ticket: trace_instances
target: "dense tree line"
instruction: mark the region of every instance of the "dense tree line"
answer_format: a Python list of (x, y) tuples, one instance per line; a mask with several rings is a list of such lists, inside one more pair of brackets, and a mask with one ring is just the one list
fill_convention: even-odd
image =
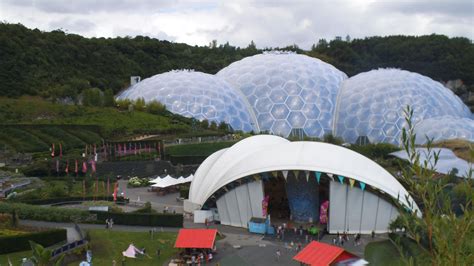
[[(58, 30), (50, 32), (29, 29), (19, 24), (0, 23), (0, 95), (14, 97), (26, 94), (53, 97), (76, 96), (88, 88), (98, 88), (104, 92), (109, 88), (115, 93), (128, 86), (130, 76), (135, 75), (147, 77), (174, 69), (192, 69), (209, 73), (213, 73), (235, 61), (261, 52), (252, 41), (247, 48), (234, 47), (228, 44), (218, 45), (215, 40), (208, 46), (192, 46), (181, 43), (174, 43), (141, 36), (130, 38), (86, 38)], [(396, 67), (418, 72), (440, 81), (460, 79), (472, 88), (474, 81), (474, 47), (470, 40), (463, 38), (450, 38), (440, 35), (431, 35), (416, 37), (401, 36), (373, 37), (364, 39), (344, 40), (338, 39), (330, 41), (321, 40), (308, 51), (301, 50), (295, 45), (283, 48), (316, 57), (334, 65), (350, 76), (361, 72), (380, 67)]]

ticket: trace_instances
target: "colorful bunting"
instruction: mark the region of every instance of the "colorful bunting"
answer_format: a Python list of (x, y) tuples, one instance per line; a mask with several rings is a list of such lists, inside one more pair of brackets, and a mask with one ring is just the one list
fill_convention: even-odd
[(365, 189), (366, 185), (365, 183), (361, 182), (359, 182), (360, 187), (363, 191)]
[(338, 174), (338, 178), (341, 184), (343, 184), (344, 178), (343, 176), (339, 175)]
[(298, 179), (299, 173), (299, 171), (297, 170), (293, 170), (293, 173), (296, 179)]
[(355, 183), (355, 180), (350, 178), (349, 179), (350, 186), (352, 189)]
[(320, 181), (321, 173), (316, 171), (315, 173), (317, 182), (319, 185)]
[(285, 180), (286, 182), (288, 174), (288, 170), (283, 170), (282, 173)]

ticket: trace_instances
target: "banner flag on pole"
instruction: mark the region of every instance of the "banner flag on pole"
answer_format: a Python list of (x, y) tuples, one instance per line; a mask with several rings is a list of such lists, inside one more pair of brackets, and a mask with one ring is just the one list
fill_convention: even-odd
[(285, 180), (286, 182), (288, 174), (288, 170), (283, 170), (282, 173)]
[(59, 172), (59, 161), (60, 160), (56, 159), (56, 172)]
[(53, 142), (52, 144), (52, 148), (51, 157), (54, 158), (55, 152), (55, 146)]
[(309, 171), (305, 171), (306, 179), (308, 183), (309, 181)]
[(78, 170), (78, 162), (76, 158), (75, 163), (75, 173), (77, 176)]
[(83, 173), (85, 174), (87, 171), (87, 165), (86, 161), (83, 161), (82, 170)]
[(63, 144), (59, 143), (59, 148), (60, 150), (59, 157), (62, 158), (62, 145)]
[(65, 172), (68, 176), (69, 170), (69, 161), (67, 160), (66, 165)]
[(339, 175), (338, 174), (338, 178), (341, 184), (343, 184), (344, 178), (343, 176)]
[(315, 173), (317, 182), (319, 185), (320, 181), (321, 173), (317, 171)]
[(366, 185), (365, 183), (361, 182), (359, 182), (360, 187), (363, 191), (365, 189)]
[(355, 180), (350, 178), (349, 179), (350, 186), (352, 189), (355, 183)]
[(92, 173), (95, 173), (96, 171), (96, 162), (94, 160), (90, 160), (92, 161), (89, 163), (91, 163), (91, 167)]
[(118, 182), (116, 182), (114, 186), (113, 198), (114, 202), (117, 201), (118, 186)]

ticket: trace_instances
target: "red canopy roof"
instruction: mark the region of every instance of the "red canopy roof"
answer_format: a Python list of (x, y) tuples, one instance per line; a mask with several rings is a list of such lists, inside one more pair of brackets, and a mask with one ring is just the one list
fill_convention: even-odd
[(210, 249), (214, 247), (215, 238), (217, 233), (217, 229), (180, 229), (175, 243), (175, 248), (208, 248)]
[(332, 263), (346, 259), (357, 257), (339, 247), (315, 241), (312, 241), (293, 258), (295, 260), (313, 266), (326, 266)]

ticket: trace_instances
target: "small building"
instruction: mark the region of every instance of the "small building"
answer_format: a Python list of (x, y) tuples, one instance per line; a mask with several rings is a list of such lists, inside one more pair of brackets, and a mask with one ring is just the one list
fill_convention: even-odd
[(295, 256), (293, 258), (294, 260), (299, 262), (304, 265), (317, 266), (342, 265), (364, 265), (368, 264), (365, 260), (361, 259), (357, 256), (347, 251), (340, 247), (319, 242), (316, 241), (312, 241)]

